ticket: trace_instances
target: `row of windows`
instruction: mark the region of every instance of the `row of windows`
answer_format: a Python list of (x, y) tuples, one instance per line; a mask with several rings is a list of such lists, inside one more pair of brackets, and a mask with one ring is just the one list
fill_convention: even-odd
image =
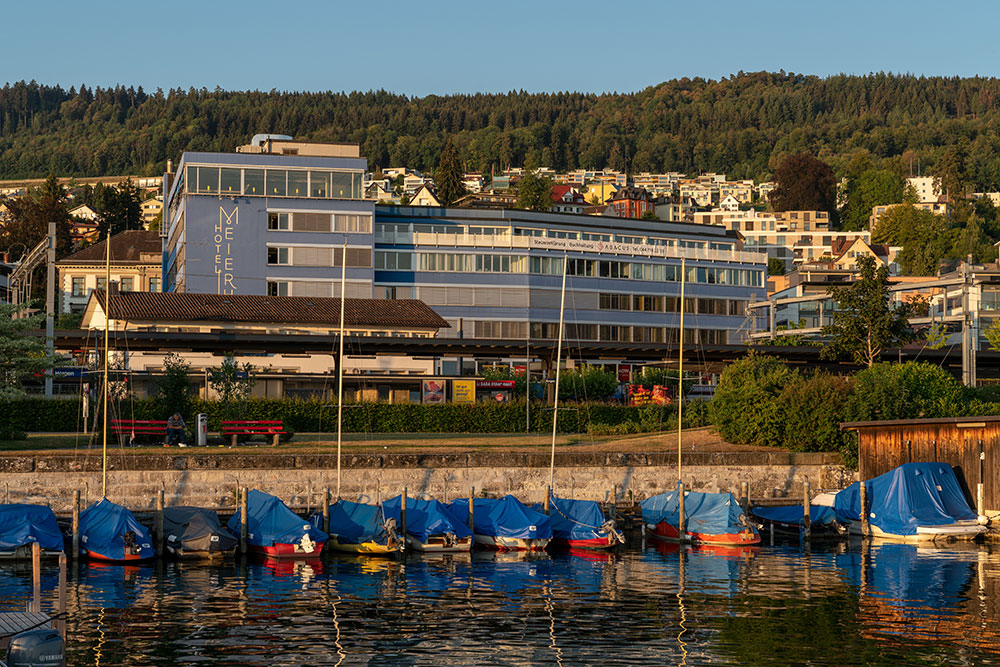
[[(81, 297), (86, 296), (91, 292), (86, 287), (86, 281), (85, 277), (73, 277), (71, 280), (71, 295), (74, 297)], [(119, 290), (123, 292), (136, 291), (136, 286), (135, 281), (133, 277), (122, 277), (118, 280)], [(161, 279), (157, 277), (151, 277), (148, 282), (149, 292), (159, 292)], [(105, 290), (107, 283), (105, 277), (99, 277), (97, 280), (97, 290)], [(138, 288), (141, 288), (141, 280)]]
[[(490, 254), (431, 253), (375, 250), (375, 269), (463, 272), (527, 273), (545, 275), (561, 275), (563, 259), (558, 257), (532, 257)], [(679, 282), (681, 277), (681, 266), (677, 265), (577, 258), (569, 258), (566, 273), (572, 276), (640, 280), (656, 282)], [(714, 267), (688, 267), (686, 280), (693, 283), (759, 287), (763, 286), (763, 272), (756, 270), (720, 268)]]
[[(343, 249), (333, 247), (287, 246), (267, 246), (267, 265), (318, 267), (342, 267)], [(350, 268), (370, 268), (372, 264), (372, 251), (367, 248), (346, 248), (346, 265)]]
[(651, 245), (695, 249), (731, 250), (735, 247), (729, 242), (690, 241), (632, 235), (624, 235), (537, 228), (464, 225), (453, 225), (414, 223), (378, 223), (375, 227), (376, 234), (383, 235), (422, 233), (433, 233), (478, 236), (502, 236), (506, 235), (540, 237), (605, 242), (613, 242), (638, 245)]
[(362, 172), (320, 170), (190, 166), (187, 169), (187, 185), (191, 192), (206, 194), (294, 197), (352, 199), (360, 199), (363, 177)]
[[(677, 328), (565, 323), (564, 328), (563, 339), (569, 341), (582, 341), (586, 340), (618, 342), (662, 343), (666, 345), (677, 344), (679, 339)], [(685, 329), (684, 344), (725, 344), (727, 340), (727, 331), (706, 329)], [(558, 323), (544, 323), (532, 322), (530, 326), (530, 336), (534, 339), (556, 339), (558, 335)]]
[(324, 232), (333, 232), (344, 233), (348, 232), (371, 233), (372, 217), (367, 215), (300, 212), (292, 213), (283, 213), (269, 212), (268, 217), (268, 231)]
[[(678, 297), (601, 293), (599, 297), (599, 307), (603, 310), (638, 311), (647, 312), (667, 312), (674, 313), (679, 312), (680, 301)], [(720, 299), (700, 298), (686, 298), (684, 304), (685, 312), (692, 314), (722, 315), (739, 316), (743, 315), (745, 310), (745, 301)]]

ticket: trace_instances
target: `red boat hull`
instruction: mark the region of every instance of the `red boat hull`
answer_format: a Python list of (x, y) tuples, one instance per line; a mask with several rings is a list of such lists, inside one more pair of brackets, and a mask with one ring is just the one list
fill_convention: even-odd
[[(685, 531), (685, 540), (697, 544), (708, 544), (732, 546), (752, 545), (760, 543), (761, 539), (759, 534), (753, 527), (738, 532), (721, 534), (709, 534)], [(654, 538), (671, 541), (680, 541), (680, 535), (676, 527), (666, 522), (659, 522), (652, 533)]]
[(126, 555), (121, 558), (114, 558), (108, 557), (90, 550), (84, 552), (88, 558), (92, 560), (108, 563), (114, 563), (118, 564), (123, 563), (131, 563), (141, 561), (150, 560), (156, 556), (152, 555), (144, 557), (139, 555)]
[(313, 552), (303, 552), (298, 544), (277, 543), (272, 546), (266, 547), (254, 545), (248, 545), (248, 552), (265, 556), (269, 558), (296, 559), (300, 559), (319, 558), (322, 552), (326, 542), (316, 542)]
[(609, 535), (604, 537), (579, 540), (553, 538), (550, 543), (553, 548), (562, 549), (609, 549), (614, 547), (619, 543), (613, 535)]

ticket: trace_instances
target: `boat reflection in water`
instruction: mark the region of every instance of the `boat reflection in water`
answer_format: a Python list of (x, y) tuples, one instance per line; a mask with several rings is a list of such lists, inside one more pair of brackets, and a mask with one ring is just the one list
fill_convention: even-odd
[[(399, 664), (744, 664), (831, 663), (1000, 662), (1000, 553), (981, 547), (951, 551), (888, 542), (862, 548), (856, 543), (740, 547), (652, 542), (645, 548), (628, 547), (618, 552), (484, 552), (407, 556), (399, 560), (336, 553), (302, 560), (237, 558), (212, 565), (166, 561), (147, 566), (82, 563), (69, 569), (67, 664), (180, 665), (199, 662), (254, 665)], [(31, 571), (0, 562), (0, 610), (21, 609), (31, 594)], [(51, 601), (56, 585), (55, 568), (43, 569), (43, 599)]]

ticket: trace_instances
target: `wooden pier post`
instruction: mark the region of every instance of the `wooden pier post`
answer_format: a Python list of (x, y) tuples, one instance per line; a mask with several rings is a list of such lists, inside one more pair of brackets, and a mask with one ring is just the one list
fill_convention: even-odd
[(80, 552), (79, 547), (80, 543), (79, 534), (80, 500), (81, 496), (80, 489), (75, 489), (73, 495), (72, 523), (71, 527), (72, 535), (72, 555), (75, 561), (79, 559)]
[(807, 477), (803, 483), (803, 535), (805, 540), (809, 540), (811, 537), (811, 519), (810, 496), (810, 484)]
[(543, 509), (545, 514), (548, 515), (550, 514), (551, 492), (551, 486), (546, 486), (546, 492), (543, 504)]
[(324, 493), (324, 498), (322, 510), (323, 524), (323, 531), (329, 534), (330, 528), (330, 508), (331, 492), (330, 487), (326, 487)]
[(868, 502), (866, 485), (865, 481), (860, 481), (860, 513), (861, 533), (863, 539), (869, 537), (870, 533), (869, 519)]
[(248, 528), (248, 489), (245, 487), (241, 487), (240, 502), (241, 521), (240, 534), (240, 545), (241, 553), (247, 554)]
[(65, 620), (66, 608), (67, 575), (66, 571), (67, 567), (67, 559), (65, 553), (60, 553), (59, 557), (58, 594), (57, 609), (59, 616), (57, 623), (57, 629), (65, 640), (66, 634), (66, 618)]
[(740, 502), (744, 513), (748, 513), (750, 504), (749, 491), (749, 483), (744, 480), (741, 484), (741, 491)]
[(41, 613), (41, 551), (39, 543), (36, 541), (31, 545), (32, 569), (32, 577), (33, 599), (31, 612)]
[(679, 499), (678, 497), (679, 509), (678, 536), (679, 542), (687, 542), (685, 534), (685, 524), (686, 520), (685, 511), (685, 492), (683, 482), (679, 482), (678, 487)]
[(407, 487), (404, 486), (401, 498), (400, 519), (401, 517), (401, 537), (405, 546), (407, 535), (407, 502), (408, 492)]
[(469, 501), (468, 524), (469, 529), (474, 531), (474, 511), (475, 489), (474, 485), (470, 490)]
[(164, 489), (159, 489), (157, 495), (155, 506), (155, 522), (156, 536), (155, 534), (157, 552), (161, 554), (163, 553), (165, 543), (164, 528)]

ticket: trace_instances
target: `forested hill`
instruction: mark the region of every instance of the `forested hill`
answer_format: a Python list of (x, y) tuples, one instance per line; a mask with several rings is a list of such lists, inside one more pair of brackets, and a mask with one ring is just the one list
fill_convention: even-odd
[(610, 167), (632, 171), (716, 171), (740, 178), (767, 178), (783, 154), (808, 150), (841, 170), (855, 151), (869, 151), (876, 159), (892, 159), (899, 170), (928, 172), (947, 146), (962, 143), (970, 182), (977, 189), (1000, 190), (1000, 79), (922, 77), (882, 74), (822, 78), (780, 73), (742, 73), (720, 81), (677, 79), (632, 94), (522, 93), (411, 97), (386, 92), (332, 93), (237, 92), (196, 90), (148, 93), (139, 88), (64, 88), (21, 82), (0, 89), (0, 179), (69, 175), (158, 174), (185, 150), (231, 151), (258, 132), (286, 133), (303, 140), (359, 142), (372, 167), (404, 165), (424, 170), (436, 165), (446, 136), (454, 137), (467, 170), (485, 170), (530, 162), (562, 169)]

